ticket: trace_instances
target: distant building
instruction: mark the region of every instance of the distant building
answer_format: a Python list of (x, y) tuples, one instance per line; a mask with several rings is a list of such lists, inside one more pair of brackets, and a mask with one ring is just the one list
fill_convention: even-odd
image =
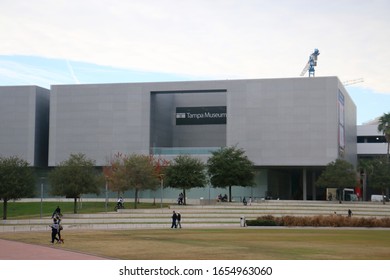
[[(385, 156), (387, 153), (387, 144), (386, 139), (382, 132), (378, 132), (379, 117), (364, 124), (357, 126), (357, 143), (358, 159), (368, 159), (376, 157)], [(367, 177), (364, 170), (360, 170), (363, 200), (369, 200), (372, 195), (379, 194), (379, 190), (367, 187)], [(386, 193), (387, 197), (389, 196), (388, 189), (387, 187)]]
[[(31, 101), (34, 91), (29, 87), (0, 87), (1, 105), (12, 111), (31, 111), (33, 107), (42, 116), (50, 112), (50, 124), (43, 122), (24, 123), (31, 129), (42, 129), (45, 123), (49, 136), (49, 143), (42, 141), (39, 147), (48, 149), (47, 168), (54, 167), (74, 153), (82, 153), (95, 160), (98, 166), (104, 166), (115, 153), (130, 154), (134, 153), (151, 154), (171, 159), (180, 154), (189, 154), (206, 161), (213, 150), (234, 145), (244, 150), (256, 169), (256, 186), (249, 188), (233, 187), (233, 199), (239, 200), (243, 197), (263, 198), (267, 196), (283, 199), (326, 199), (326, 191), (313, 184), (327, 164), (339, 158), (345, 159), (356, 166), (358, 153), (356, 115), (356, 106), (337, 77), (309, 78), (257, 79), (146, 83), (66, 85), (52, 85), (50, 92), (50, 106), (35, 106)], [(1, 120), (0, 143), (0, 154), (6, 154), (7, 147), (14, 145), (17, 138), (12, 129), (4, 130), (3, 120), (7, 119), (7, 127), (18, 127), (19, 123), (0, 111)], [(207, 188), (190, 190), (187, 194), (190, 199), (213, 198), (227, 190)], [(37, 139), (29, 137), (23, 145), (13, 151), (28, 159), (29, 153), (20, 152)], [(163, 198), (177, 198), (176, 190), (166, 189)], [(42, 93), (34, 95), (44, 95), (48, 103), (49, 90), (31, 87)], [(143, 192), (141, 198), (158, 197), (159, 193)], [(20, 91), (20, 99), (15, 100), (14, 93)], [(29, 161), (35, 166), (39, 161)]]
[(49, 97), (50, 91), (46, 89), (35, 86), (2, 86), (0, 89), (0, 156), (17, 156), (26, 160), (31, 166), (45, 168), (48, 164), (48, 139), (49, 117)]
[(382, 132), (378, 131), (379, 118), (371, 121), (357, 126), (357, 148), (359, 158), (370, 158), (376, 156), (381, 156), (386, 155), (387, 149), (387, 144), (386, 139)]

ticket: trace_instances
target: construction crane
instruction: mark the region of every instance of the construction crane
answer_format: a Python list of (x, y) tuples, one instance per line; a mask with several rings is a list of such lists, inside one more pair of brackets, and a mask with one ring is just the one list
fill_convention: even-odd
[(320, 54), (318, 49), (315, 49), (313, 53), (310, 55), (309, 60), (306, 65), (304, 69), (302, 71), (300, 75), (300, 76), (304, 76), (306, 72), (309, 72), (309, 77), (314, 77), (315, 75), (315, 71), (314, 66), (317, 66), (317, 59), (319, 54)]
[(364, 79), (362, 78), (358, 78), (360, 79), (348, 80), (347, 80), (342, 83), (344, 86), (348, 86), (354, 84), (364, 82)]

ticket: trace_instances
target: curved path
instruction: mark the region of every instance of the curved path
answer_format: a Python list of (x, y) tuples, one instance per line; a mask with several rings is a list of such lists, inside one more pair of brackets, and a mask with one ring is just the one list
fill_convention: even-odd
[(0, 239), (0, 260), (105, 260), (105, 258), (99, 257), (97, 256), (80, 253), (64, 250), (60, 248), (56, 247), (56, 245), (48, 246), (43, 246), (30, 244), (19, 242)]

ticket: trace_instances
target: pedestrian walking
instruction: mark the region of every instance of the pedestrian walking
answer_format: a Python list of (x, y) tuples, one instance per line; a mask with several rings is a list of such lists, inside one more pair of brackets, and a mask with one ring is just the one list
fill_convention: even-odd
[(59, 231), (59, 225), (57, 221), (58, 220), (54, 218), (53, 220), (53, 224), (51, 225), (50, 226), (52, 230), (51, 235), (51, 239), (52, 237), (51, 243), (54, 244), (55, 239), (58, 243), (59, 239), (58, 240), (57, 235)]
[(348, 211), (348, 217), (352, 217), (352, 212), (349, 208)]
[(63, 226), (61, 224), (61, 217), (58, 216), (57, 218), (58, 230), (58, 243), (64, 243), (64, 239), (61, 236), (61, 231), (63, 230)]
[(173, 211), (172, 218), (172, 223), (171, 228), (177, 228), (177, 215), (175, 211)]
[(62, 216), (60, 207), (58, 205), (57, 207), (54, 211), (52, 215), (52, 218), (54, 218), (58, 216)]
[(177, 225), (180, 227), (178, 228), (182, 228), (181, 223), (181, 215), (179, 211), (177, 214)]

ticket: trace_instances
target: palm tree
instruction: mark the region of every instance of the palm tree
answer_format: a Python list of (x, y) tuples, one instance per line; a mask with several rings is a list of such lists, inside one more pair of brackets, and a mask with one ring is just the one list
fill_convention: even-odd
[(366, 191), (367, 184), (367, 180), (368, 176), (372, 175), (374, 167), (373, 164), (373, 160), (371, 159), (360, 159), (358, 165), (358, 169), (360, 172), (361, 177), (362, 175), (362, 184), (363, 192), (362, 197), (363, 201), (366, 201), (367, 193), (366, 195), (367, 189)]
[[(389, 155), (390, 145), (390, 112), (388, 113), (386, 113), (379, 118), (378, 127), (378, 131), (381, 132), (382, 132), (386, 139), (387, 145), (387, 155), (386, 160), (387, 158), (387, 164), (389, 164), (389, 159), (390, 153)], [(389, 196), (389, 189), (388, 187), (386, 191), (387, 197)], [(383, 192), (383, 203), (385, 203), (384, 194)]]
[(390, 113), (389, 113), (383, 115), (379, 118), (378, 127), (378, 131), (381, 132), (382, 132), (386, 139), (387, 145), (387, 161), (389, 161), (389, 157), (390, 141)]

